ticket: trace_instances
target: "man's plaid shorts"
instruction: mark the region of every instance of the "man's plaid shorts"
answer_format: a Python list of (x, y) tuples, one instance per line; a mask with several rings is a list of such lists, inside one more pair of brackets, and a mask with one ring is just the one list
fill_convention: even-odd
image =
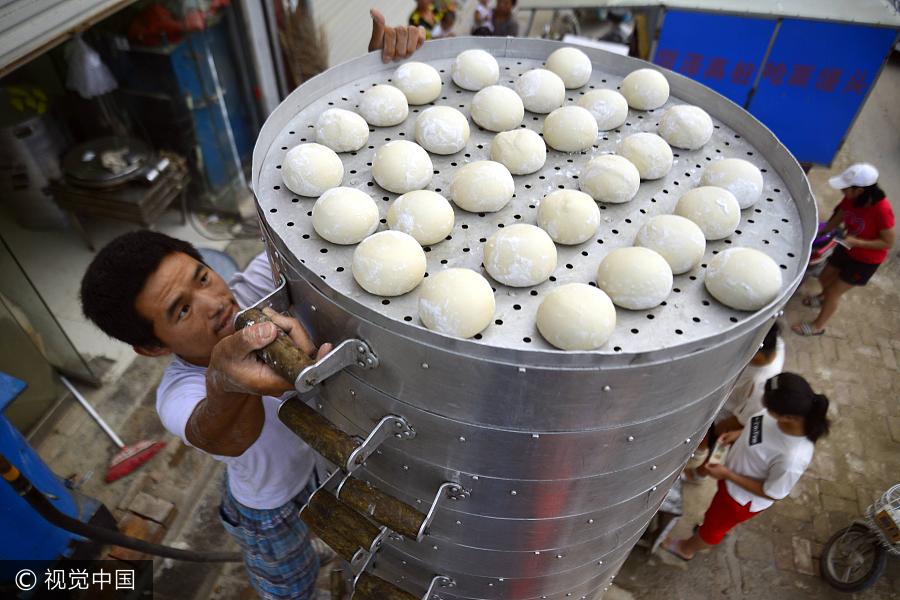
[(226, 480), (220, 510), (220, 516), (226, 530), (241, 546), (250, 581), (262, 600), (307, 600), (315, 597), (315, 584), (320, 562), (310, 542), (309, 530), (299, 517), (299, 511), (308, 500), (311, 490), (308, 486), (288, 503), (276, 509), (261, 510), (248, 508), (235, 500), (231, 494)]

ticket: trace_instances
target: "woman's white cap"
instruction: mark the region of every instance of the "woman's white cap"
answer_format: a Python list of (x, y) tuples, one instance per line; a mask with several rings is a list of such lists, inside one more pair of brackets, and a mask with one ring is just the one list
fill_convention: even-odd
[(879, 174), (877, 170), (873, 165), (866, 163), (859, 163), (852, 165), (839, 175), (828, 180), (829, 185), (835, 189), (845, 189), (851, 187), (867, 187), (873, 185), (877, 182)]

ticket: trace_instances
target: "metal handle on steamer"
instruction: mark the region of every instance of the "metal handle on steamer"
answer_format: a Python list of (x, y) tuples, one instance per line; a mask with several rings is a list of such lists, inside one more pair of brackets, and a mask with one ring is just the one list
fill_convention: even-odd
[[(335, 471), (313, 495), (300, 514), (305, 523), (324, 541), (350, 564), (352, 572), (356, 574), (353, 582), (354, 598), (365, 600), (387, 599), (408, 600), (415, 597), (387, 582), (367, 572), (386, 539), (400, 539), (397, 533), (421, 538), (433, 518), (434, 512), (440, 499), (445, 496), (454, 500), (467, 498), (469, 492), (457, 484), (448, 481), (440, 486), (427, 516), (354, 477)], [(422, 600), (439, 600), (436, 589), (456, 586), (454, 580), (437, 574), (432, 580)], [(372, 524), (364, 515), (374, 518), (383, 525), (380, 529)]]
[(338, 499), (360, 513), (365, 515), (394, 532), (420, 543), (428, 532), (439, 506), (443, 500), (459, 501), (468, 498), (470, 492), (457, 483), (451, 481), (445, 482), (439, 486), (427, 512), (423, 513), (411, 506), (375, 488), (368, 483), (348, 474), (337, 486), (335, 494)]
[[(369, 483), (351, 475), (342, 476), (336, 487), (332, 484), (332, 477), (322, 487), (329, 490), (333, 488), (335, 497), (345, 505), (370, 518), (377, 523), (406, 538), (421, 542), (427, 533), (442, 500), (447, 499), (452, 501), (465, 500), (470, 493), (459, 484), (454, 482), (446, 482), (440, 485), (427, 512), (423, 513), (412, 506), (374, 487)], [(344, 475), (336, 472), (335, 476)]]
[[(380, 421), (366, 439), (361, 441), (345, 433), (299, 398), (294, 398), (283, 403), (279, 410), (279, 418), (316, 451), (349, 474), (360, 466), (389, 435), (410, 440), (416, 433), (403, 418), (395, 415), (388, 415)], [(259, 352), (260, 357), (274, 370), (290, 381), (294, 381), (298, 390), (305, 391), (337, 371), (354, 363), (363, 368), (375, 368), (377, 359), (363, 342), (349, 339), (339, 345), (324, 359), (317, 363), (296, 347), (287, 335), (279, 330), (275, 341)], [(432, 516), (431, 511), (427, 515), (357, 479), (347, 476), (338, 488), (338, 496), (356, 510), (371, 517), (377, 522), (404, 536), (420, 541)], [(258, 322), (271, 321), (259, 308), (250, 308), (240, 313), (235, 319), (235, 328), (239, 329)]]
[[(378, 365), (378, 359), (365, 342), (357, 339), (348, 339), (340, 343), (325, 357), (318, 361), (308, 356), (293, 344), (288, 335), (279, 329), (276, 339), (267, 347), (256, 352), (261, 359), (284, 378), (293, 383), (295, 388), (301, 393), (310, 391), (317, 385), (329, 377), (349, 366), (356, 366), (367, 369), (375, 369)], [(235, 318), (235, 329), (238, 330), (255, 323), (271, 321), (260, 308), (254, 307), (240, 312)]]
[(402, 416), (387, 414), (364, 440), (348, 435), (319, 413), (307, 405), (302, 399), (295, 397), (285, 401), (279, 409), (279, 419), (317, 452), (349, 474), (362, 465), (384, 440), (392, 435), (401, 439), (412, 439), (415, 435), (415, 431)]
[(350, 563), (351, 568), (357, 575), (354, 581), (354, 593), (352, 597), (361, 600), (420, 600), (388, 582), (366, 572), (388, 532), (386, 528), (379, 529), (366, 519), (326, 490), (320, 488), (303, 508), (300, 513), (301, 518), (311, 530), (343, 558)]
[[(415, 433), (403, 418), (391, 415), (384, 417), (368, 437), (362, 441), (348, 435), (299, 399), (295, 398), (285, 402), (278, 411), (280, 419), (314, 449), (330, 461), (349, 473), (362, 464), (381, 442), (391, 434), (400, 437), (412, 438)], [(352, 364), (369, 369), (377, 367), (379, 361), (364, 342), (353, 339), (342, 342), (324, 358), (317, 362), (294, 345), (287, 334), (279, 330), (275, 340), (269, 346), (256, 352), (264, 362), (288, 381), (294, 382), (294, 387), (301, 392), (307, 392), (328, 377)], [(240, 329), (256, 323), (270, 321), (260, 308), (254, 307), (243, 311), (235, 317), (235, 328)], [(283, 280), (279, 290), (285, 289)]]
[(375, 488), (368, 483), (348, 474), (338, 486), (336, 494), (338, 499), (360, 513), (366, 515), (378, 523), (403, 536), (420, 542), (425, 535), (427, 527), (433, 518), (433, 513), (424, 514), (413, 507)]

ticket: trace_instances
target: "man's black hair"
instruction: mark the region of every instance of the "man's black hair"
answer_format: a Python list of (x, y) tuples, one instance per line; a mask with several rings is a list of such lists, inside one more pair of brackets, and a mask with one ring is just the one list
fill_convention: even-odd
[(83, 314), (108, 335), (133, 346), (157, 347), (162, 344), (155, 336), (152, 323), (138, 313), (135, 305), (137, 297), (150, 277), (168, 255), (179, 252), (186, 254), (202, 263), (202, 257), (191, 244), (154, 231), (140, 230), (122, 235), (107, 244), (95, 257), (89, 266), (82, 280), (80, 292)]

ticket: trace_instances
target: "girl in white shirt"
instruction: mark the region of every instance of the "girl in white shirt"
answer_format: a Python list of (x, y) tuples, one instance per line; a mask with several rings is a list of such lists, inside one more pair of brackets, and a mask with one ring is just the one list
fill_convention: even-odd
[(805, 471), (812, 459), (815, 442), (829, 431), (830, 424), (827, 414), (829, 402), (826, 396), (814, 392), (807, 381), (798, 374), (784, 372), (766, 381), (763, 403), (766, 409), (752, 416), (744, 428), (726, 433), (719, 437), (717, 444), (733, 444), (724, 464), (707, 465), (708, 473), (718, 480), (718, 490), (704, 517), (704, 522), (690, 539), (667, 539), (663, 548), (685, 560), (691, 560), (697, 551), (718, 544), (734, 526), (755, 516), (778, 500), (786, 497)]

